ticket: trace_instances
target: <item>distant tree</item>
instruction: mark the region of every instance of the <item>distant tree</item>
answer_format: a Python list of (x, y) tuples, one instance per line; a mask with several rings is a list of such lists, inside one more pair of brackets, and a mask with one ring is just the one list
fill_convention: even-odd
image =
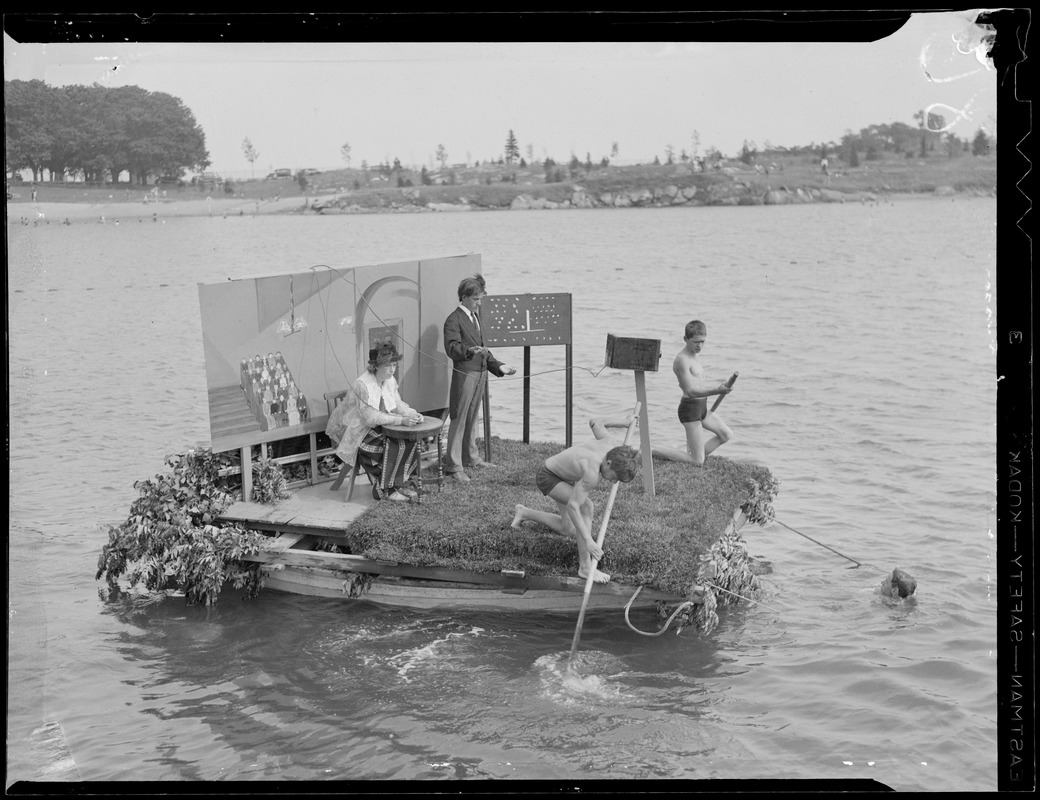
[(655, 165), (660, 165), (660, 161), (659, 156), (655, 155), (653, 163)]
[(590, 154), (587, 151), (585, 163), (586, 170), (592, 170), (592, 162)]
[(698, 131), (694, 130), (691, 136), (691, 157), (696, 159), (698, 155), (700, 143), (700, 136)]
[(953, 133), (947, 132), (944, 140), (944, 144), (948, 158), (952, 159), (960, 156), (964, 149), (962, 140)]
[(610, 162), (609, 158), (605, 156), (601, 158), (600, 167), (605, 168), (609, 166)]
[(392, 169), (389, 171), (394, 172), (399, 172), (403, 169), (399, 158), (395, 157), (393, 163)]
[(544, 175), (545, 183), (561, 182), (564, 178), (565, 173), (561, 168), (557, 166), (555, 161), (551, 157), (547, 157), (543, 163)]
[(613, 159), (617, 159), (619, 150), (618, 142), (614, 140), (611, 147), (610, 156)]
[(526, 147), (527, 159), (528, 164), (534, 162), (533, 151), (534, 150), (533, 145), (529, 143)]
[(297, 172), (297, 181), (299, 185), (301, 192), (307, 192), (308, 182), (306, 176), (301, 172)]
[(429, 171), (427, 169), (425, 165), (424, 165), (421, 170), (420, 176), (422, 185), (432, 185), (432, 180), (429, 175)]
[(511, 164), (519, 158), (520, 152), (517, 140), (512, 129), (510, 129), (507, 138), (505, 146), (505, 163)]
[(523, 158), (521, 158), (519, 164), (520, 168), (525, 168), (527, 165), (527, 161)]
[(755, 143), (744, 140), (742, 146), (741, 151), (739, 156), (739, 160), (746, 164), (753, 164), (757, 158), (758, 152), (757, 147)]
[(440, 164), (442, 169), (445, 167), (448, 159), (448, 154), (443, 144), (438, 144), (435, 156), (437, 160)]
[(21, 81), (15, 80), (4, 83), (6, 158), (6, 169), (12, 171), (31, 169), (34, 183), (43, 180), (44, 163), (50, 160), (55, 141), (54, 121), (58, 118), (57, 93), (42, 80)]
[(971, 150), (973, 156), (989, 155), (991, 148), (989, 138), (983, 129), (979, 128), (972, 141)]
[(674, 149), (671, 144), (667, 144), (665, 147), (666, 164), (670, 165), (674, 163)]
[(249, 162), (251, 166), (251, 178), (254, 177), (253, 165), (259, 156), (250, 139), (246, 137), (242, 144), (243, 151), (246, 158)]
[(348, 170), (350, 168), (351, 158), (351, 147), (349, 143), (344, 143), (340, 149), (340, 153), (347, 166)]
[(147, 183), (150, 175), (179, 175), (184, 169), (204, 168), (210, 164), (204, 134), (191, 113), (179, 99), (164, 93), (147, 91), (137, 86), (115, 87), (71, 85), (55, 88), (39, 80), (5, 82), (5, 151), (8, 170), (31, 169), (35, 180), (43, 180), (45, 170), (53, 182), (71, 174), (93, 182), (115, 181), (124, 170), (132, 182)]

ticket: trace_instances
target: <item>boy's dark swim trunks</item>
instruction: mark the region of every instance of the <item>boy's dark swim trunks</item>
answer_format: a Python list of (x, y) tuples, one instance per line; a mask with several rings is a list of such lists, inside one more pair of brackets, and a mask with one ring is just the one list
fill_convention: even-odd
[(565, 480), (554, 473), (544, 465), (541, 465), (536, 473), (535, 480), (537, 488), (541, 491), (543, 495), (548, 496), (554, 487)]
[(678, 409), (678, 418), (681, 423), (696, 421), (702, 421), (707, 415), (708, 411), (706, 398), (702, 397), (688, 397), (684, 396), (680, 402)]

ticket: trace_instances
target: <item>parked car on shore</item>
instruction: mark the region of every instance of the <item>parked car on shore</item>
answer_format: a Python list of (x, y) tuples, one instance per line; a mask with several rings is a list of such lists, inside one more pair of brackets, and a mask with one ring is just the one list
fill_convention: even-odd
[(155, 181), (156, 185), (168, 185), (183, 186), (185, 182), (180, 178), (176, 176), (160, 176)]
[(292, 173), (291, 169), (277, 169), (273, 172), (268, 174), (265, 178), (271, 180), (292, 179)]

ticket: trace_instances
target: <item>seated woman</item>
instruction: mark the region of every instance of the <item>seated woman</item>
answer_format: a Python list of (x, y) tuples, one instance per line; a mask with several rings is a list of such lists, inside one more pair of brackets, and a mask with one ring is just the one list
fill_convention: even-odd
[(401, 441), (383, 436), (381, 425), (413, 425), (423, 421), (423, 416), (403, 402), (394, 375), (401, 357), (393, 343), (384, 343), (370, 350), (367, 371), (356, 379), (351, 390), (330, 416), (325, 432), (338, 446), (335, 455), (352, 467), (358, 454), (364, 470), (373, 482), (373, 498), (408, 502), (416, 493), (407, 485), (419, 462), (419, 441)]

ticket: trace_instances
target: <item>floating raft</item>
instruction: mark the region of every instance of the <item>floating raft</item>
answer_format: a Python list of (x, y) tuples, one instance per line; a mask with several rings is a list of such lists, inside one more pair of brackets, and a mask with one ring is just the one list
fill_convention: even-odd
[[(474, 472), (471, 484), (438, 487), (434, 481), (425, 482), (422, 503), (374, 502), (367, 479), (359, 476), (351, 502), (346, 502), (347, 487), (332, 492), (328, 483), (301, 488), (274, 506), (238, 501), (221, 514), (221, 521), (270, 534), (266, 549), (245, 559), (263, 565), (265, 588), (307, 595), (342, 598), (403, 607), (521, 610), (572, 613), (581, 607), (586, 581), (578, 576), (575, 542), (529, 522), (514, 530), (510, 526), (515, 504), (555, 511), (555, 504), (543, 497), (532, 484), (535, 467), (560, 446), (493, 440), (493, 456), (498, 466)], [(653, 497), (646, 497), (639, 478), (620, 487), (605, 542), (601, 568), (613, 575), (609, 583), (592, 585), (588, 610), (632, 608), (661, 608), (687, 601), (705, 556), (720, 537), (737, 532), (748, 519), (741, 507), (755, 494), (753, 487), (773, 481), (766, 468), (713, 457), (703, 469), (673, 462), (655, 462), (657, 490)], [(602, 484), (593, 492), (598, 521), (608, 489)]]

